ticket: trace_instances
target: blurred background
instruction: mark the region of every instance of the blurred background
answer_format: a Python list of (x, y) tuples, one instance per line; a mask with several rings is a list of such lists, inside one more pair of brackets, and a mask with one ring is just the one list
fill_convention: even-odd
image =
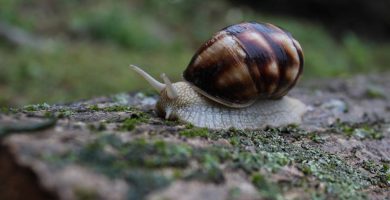
[(205, 1), (193, 0), (118, 0), (112, 1), (94, 0), (0, 0), (0, 106), (19, 106), (24, 104), (68, 102), (90, 97), (143, 89), (147, 92), (151, 90), (147, 84), (127, 67), (130, 63), (137, 64), (157, 78), (163, 71), (173, 80), (180, 80), (182, 72), (188, 64), (196, 49), (214, 33), (225, 26), (244, 21), (270, 22), (289, 30), (302, 45), (305, 56), (305, 69), (302, 81), (325, 77), (344, 77), (365, 73), (376, 73), (389, 70), (390, 60), (390, 2), (386, 0), (367, 1), (363, 0), (330, 0), (326, 1), (314, 0), (299, 0), (295, 1), (281, 0), (244, 1), (224, 0)]

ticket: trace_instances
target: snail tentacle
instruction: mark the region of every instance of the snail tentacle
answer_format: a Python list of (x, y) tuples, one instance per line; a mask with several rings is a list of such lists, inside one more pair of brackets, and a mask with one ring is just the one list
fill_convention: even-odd
[(161, 92), (165, 87), (166, 89), (166, 84), (164, 84), (158, 81), (151, 76), (147, 73), (138, 67), (136, 66), (131, 64), (130, 67), (133, 70), (143, 77), (149, 84), (159, 92)]
[(171, 82), (168, 77), (167, 77), (165, 73), (163, 73), (162, 72), (161, 77), (163, 80), (166, 86), (166, 88), (167, 94), (170, 99), (174, 99), (178, 97), (178, 95), (177, 91), (173, 86)]
[(165, 117), (166, 121), (167, 120), (170, 118), (172, 111), (172, 109), (170, 108), (168, 108), (164, 111), (166, 112)]

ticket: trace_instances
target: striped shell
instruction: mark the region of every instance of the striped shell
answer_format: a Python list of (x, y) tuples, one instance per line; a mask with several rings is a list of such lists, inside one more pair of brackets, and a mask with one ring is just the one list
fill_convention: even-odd
[(227, 27), (218, 32), (199, 49), (194, 56), (183, 74), (184, 79), (200, 93), (218, 102), (231, 107), (245, 107), (250, 105), (257, 99), (277, 99), (283, 97), (296, 83), (302, 72), (303, 64), (303, 54), (300, 44), (293, 38), (291, 34), (271, 24), (254, 23), (254, 22), (237, 24)]

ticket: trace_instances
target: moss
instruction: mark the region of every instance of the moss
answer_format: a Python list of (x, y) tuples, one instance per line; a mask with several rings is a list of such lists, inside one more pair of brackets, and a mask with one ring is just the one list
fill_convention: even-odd
[(331, 126), (331, 129), (336, 132), (346, 135), (348, 137), (354, 137), (358, 139), (364, 140), (365, 139), (381, 139), (384, 137), (382, 133), (378, 130), (380, 125), (379, 124), (371, 123), (373, 124), (367, 123), (353, 123), (355, 124), (344, 122), (340, 122), (339, 120)]
[(124, 121), (120, 127), (120, 130), (125, 131), (129, 131), (133, 130), (138, 123), (139, 123), (138, 119), (132, 118), (128, 118), (130, 119), (127, 119)]
[(189, 123), (188, 122), (185, 126), (186, 129), (191, 129), (195, 127), (193, 124)]
[(191, 176), (186, 178), (192, 178), (190, 177), (200, 180), (217, 183), (223, 183), (225, 180), (223, 173), (220, 167), (220, 161), (218, 155), (214, 155), (211, 153), (207, 152), (203, 154), (198, 158), (200, 162), (201, 166), (199, 169), (194, 172)]
[(263, 175), (259, 173), (255, 173), (251, 176), (251, 180), (254, 186), (258, 189), (261, 194), (261, 196), (265, 198), (266, 199), (283, 199), (281, 193), (281, 192), (277, 186), (277, 185), (270, 183), (269, 183)]
[(187, 137), (203, 137), (207, 138), (209, 135), (209, 130), (206, 128), (195, 128), (194, 126), (194, 128), (183, 130), (178, 133), (181, 135)]
[(10, 113), (11, 109), (7, 107), (1, 107), (0, 109), (0, 113), (2, 113), (6, 114)]
[(181, 122), (177, 120), (164, 120), (163, 123), (164, 125), (169, 126), (176, 126), (181, 124)]
[(94, 111), (98, 111), (101, 109), (97, 106), (99, 105), (92, 105), (88, 106), (88, 109)]
[[(230, 171), (242, 170), (247, 174), (263, 196), (271, 198), (279, 198), (284, 187), (304, 187), (316, 197), (326, 196), (341, 199), (360, 199), (365, 197), (361, 191), (371, 185), (388, 183), (388, 171), (380, 168), (374, 179), (360, 173), (359, 169), (352, 167), (336, 155), (328, 153), (314, 147), (310, 143), (303, 145), (297, 145), (292, 142), (300, 138), (313, 137), (295, 127), (288, 128), (270, 129), (255, 131), (230, 130), (226, 131), (211, 131), (207, 138), (211, 140), (218, 140), (222, 138), (232, 141), (230, 146), (194, 147), (186, 144), (169, 142), (157, 140), (136, 139), (128, 142), (124, 142), (112, 133), (99, 132), (96, 139), (80, 149), (74, 149), (68, 154), (59, 159), (51, 158), (49, 162), (67, 162), (80, 164), (113, 178), (122, 178), (127, 176), (130, 172), (140, 170), (142, 174), (137, 179), (135, 174), (126, 179), (128, 183), (132, 185), (130, 195), (136, 194), (142, 196), (157, 188), (163, 187), (159, 183), (152, 187), (147, 186), (145, 180), (149, 179), (167, 183), (174, 179), (198, 180), (220, 184), (225, 181), (225, 168)], [(308, 176), (280, 184), (272, 184), (257, 172), (265, 170), (270, 173), (278, 172), (282, 167), (292, 164)], [(326, 189), (323, 193), (318, 193), (317, 189), (310, 186), (313, 179), (323, 184)], [(174, 170), (173, 176), (168, 177), (162, 175), (159, 171), (165, 168)], [(108, 145), (116, 152), (106, 151)]]
[(132, 108), (128, 106), (118, 105), (113, 105), (115, 106), (105, 107), (101, 110), (108, 112), (121, 112), (130, 111), (134, 110)]
[(188, 161), (191, 155), (191, 149), (186, 145), (176, 145), (168, 144), (163, 141), (147, 142), (144, 140), (136, 140), (129, 143), (120, 143), (118, 140), (116, 145), (110, 145), (115, 147), (119, 152), (121, 158), (123, 159), (125, 166), (137, 166), (149, 168), (157, 168), (166, 166), (177, 167), (185, 167), (188, 165)]
[(129, 184), (129, 188), (128, 195), (127, 199), (132, 200), (144, 199), (147, 194), (153, 191), (166, 187), (170, 184), (171, 180), (171, 179), (167, 178), (167, 177), (155, 172), (152, 172), (147, 170), (139, 169), (135, 169), (137, 170), (132, 170), (125, 174), (124, 177), (125, 181)]
[(382, 133), (377, 131), (371, 127), (365, 126), (366, 127), (358, 128), (354, 129), (353, 134), (353, 136), (355, 136), (359, 138), (360, 139), (382, 139), (384, 137)]
[[(276, 172), (283, 166), (290, 163), (294, 163), (304, 173), (316, 177), (319, 181), (324, 183), (328, 189), (327, 195), (334, 195), (340, 198), (363, 198), (364, 195), (359, 190), (369, 185), (369, 177), (366, 177), (357, 170), (347, 164), (340, 158), (336, 156), (311, 147), (309, 143), (304, 146), (296, 146), (291, 143), (291, 139), (298, 139), (308, 134), (297, 130), (293, 127), (286, 128), (267, 129), (263, 131), (242, 131), (234, 130), (234, 133), (227, 131), (219, 131), (213, 133), (213, 139), (224, 138), (238, 137), (235, 141), (240, 143), (235, 146), (234, 161), (234, 166), (245, 171), (249, 174), (254, 173), (263, 168)], [(254, 146), (255, 154), (244, 149), (250, 149)]]
[(62, 118), (67, 118), (74, 114), (74, 112), (70, 110), (61, 110), (55, 113), (56, 117), (61, 119)]
[(377, 173), (379, 171), (378, 167), (379, 167), (374, 161), (368, 160), (370, 161), (364, 161), (363, 160), (362, 167), (371, 173)]
[(229, 140), (230, 144), (234, 146), (239, 144), (240, 140), (239, 142), (240, 138), (238, 137), (233, 137), (229, 138)]
[(379, 164), (372, 160), (366, 160), (368, 161), (364, 161), (359, 165), (363, 168), (369, 172), (374, 175), (370, 180), (372, 184), (377, 185), (379, 185), (383, 187), (387, 187), (390, 186), (390, 173), (389, 166), (386, 164)]
[(366, 91), (366, 95), (368, 98), (375, 99), (382, 98), (386, 98), (385, 93), (383, 90), (383, 89), (377, 87), (371, 86), (369, 86)]
[[(151, 169), (159, 169), (162, 167), (175, 167), (182, 168), (188, 165), (189, 159), (192, 154), (191, 149), (188, 145), (170, 144), (163, 141), (148, 141), (141, 139), (137, 139), (133, 141), (124, 143), (116, 135), (105, 133), (99, 133), (97, 138), (79, 149), (73, 149), (66, 154), (56, 157), (55, 155), (47, 156), (42, 155), (42, 159), (58, 167), (64, 166), (67, 164), (75, 163), (89, 168), (99, 173), (102, 173), (111, 178), (123, 178), (128, 183), (129, 187), (128, 199), (142, 199), (148, 193), (159, 188), (168, 186), (171, 179)], [(118, 154), (113, 154), (104, 150), (109, 146), (115, 150)]]
[[(147, 113), (143, 112), (131, 107), (124, 106), (112, 106), (114, 107), (99, 108), (91, 107), (96, 111), (115, 112), (126, 111), (131, 113), (130, 118), (125, 119), (120, 125), (119, 124), (118, 130), (125, 131), (130, 131), (134, 129), (136, 125), (147, 122), (148, 121), (150, 117)], [(90, 126), (91, 130), (95, 130), (93, 127), (97, 128), (96, 130), (105, 130), (105, 125), (101, 123), (100, 123), (98, 127), (92, 126), (93, 125)]]
[(132, 131), (135, 127), (137, 125), (141, 123), (147, 122), (149, 118), (145, 115), (144, 114), (140, 115), (137, 115), (135, 114), (131, 116), (133, 118), (129, 118), (127, 119), (120, 125), (119, 130), (126, 131)]
[(97, 105), (91, 105), (87, 107), (87, 108), (92, 111), (96, 111), (113, 112), (126, 112), (130, 111), (134, 112), (139, 111), (134, 108), (134, 107), (122, 105), (114, 105), (105, 107), (101, 107)]
[(23, 111), (30, 112), (44, 110), (46, 110), (50, 108), (50, 105), (46, 103), (42, 103), (44, 104), (37, 104), (24, 106), (22, 109)]

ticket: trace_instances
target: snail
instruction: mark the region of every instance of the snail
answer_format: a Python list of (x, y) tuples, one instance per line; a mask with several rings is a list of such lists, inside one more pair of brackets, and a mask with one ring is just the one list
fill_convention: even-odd
[(160, 98), (156, 104), (156, 112), (158, 116), (171, 120), (178, 119), (192, 124), (199, 127), (206, 127), (212, 129), (227, 129), (233, 127), (237, 129), (260, 129), (269, 126), (281, 126), (301, 123), (301, 119), (306, 110), (306, 106), (300, 100), (285, 96), (296, 83), (302, 73), (303, 65), (303, 55), (301, 46), (290, 33), (274, 25), (267, 23), (245, 22), (226, 27), (218, 32), (198, 49), (183, 74), (184, 81), (172, 83), (164, 73), (160, 76), (164, 83), (159, 82), (135, 65), (129, 65), (133, 70), (145, 78), (160, 94)]

